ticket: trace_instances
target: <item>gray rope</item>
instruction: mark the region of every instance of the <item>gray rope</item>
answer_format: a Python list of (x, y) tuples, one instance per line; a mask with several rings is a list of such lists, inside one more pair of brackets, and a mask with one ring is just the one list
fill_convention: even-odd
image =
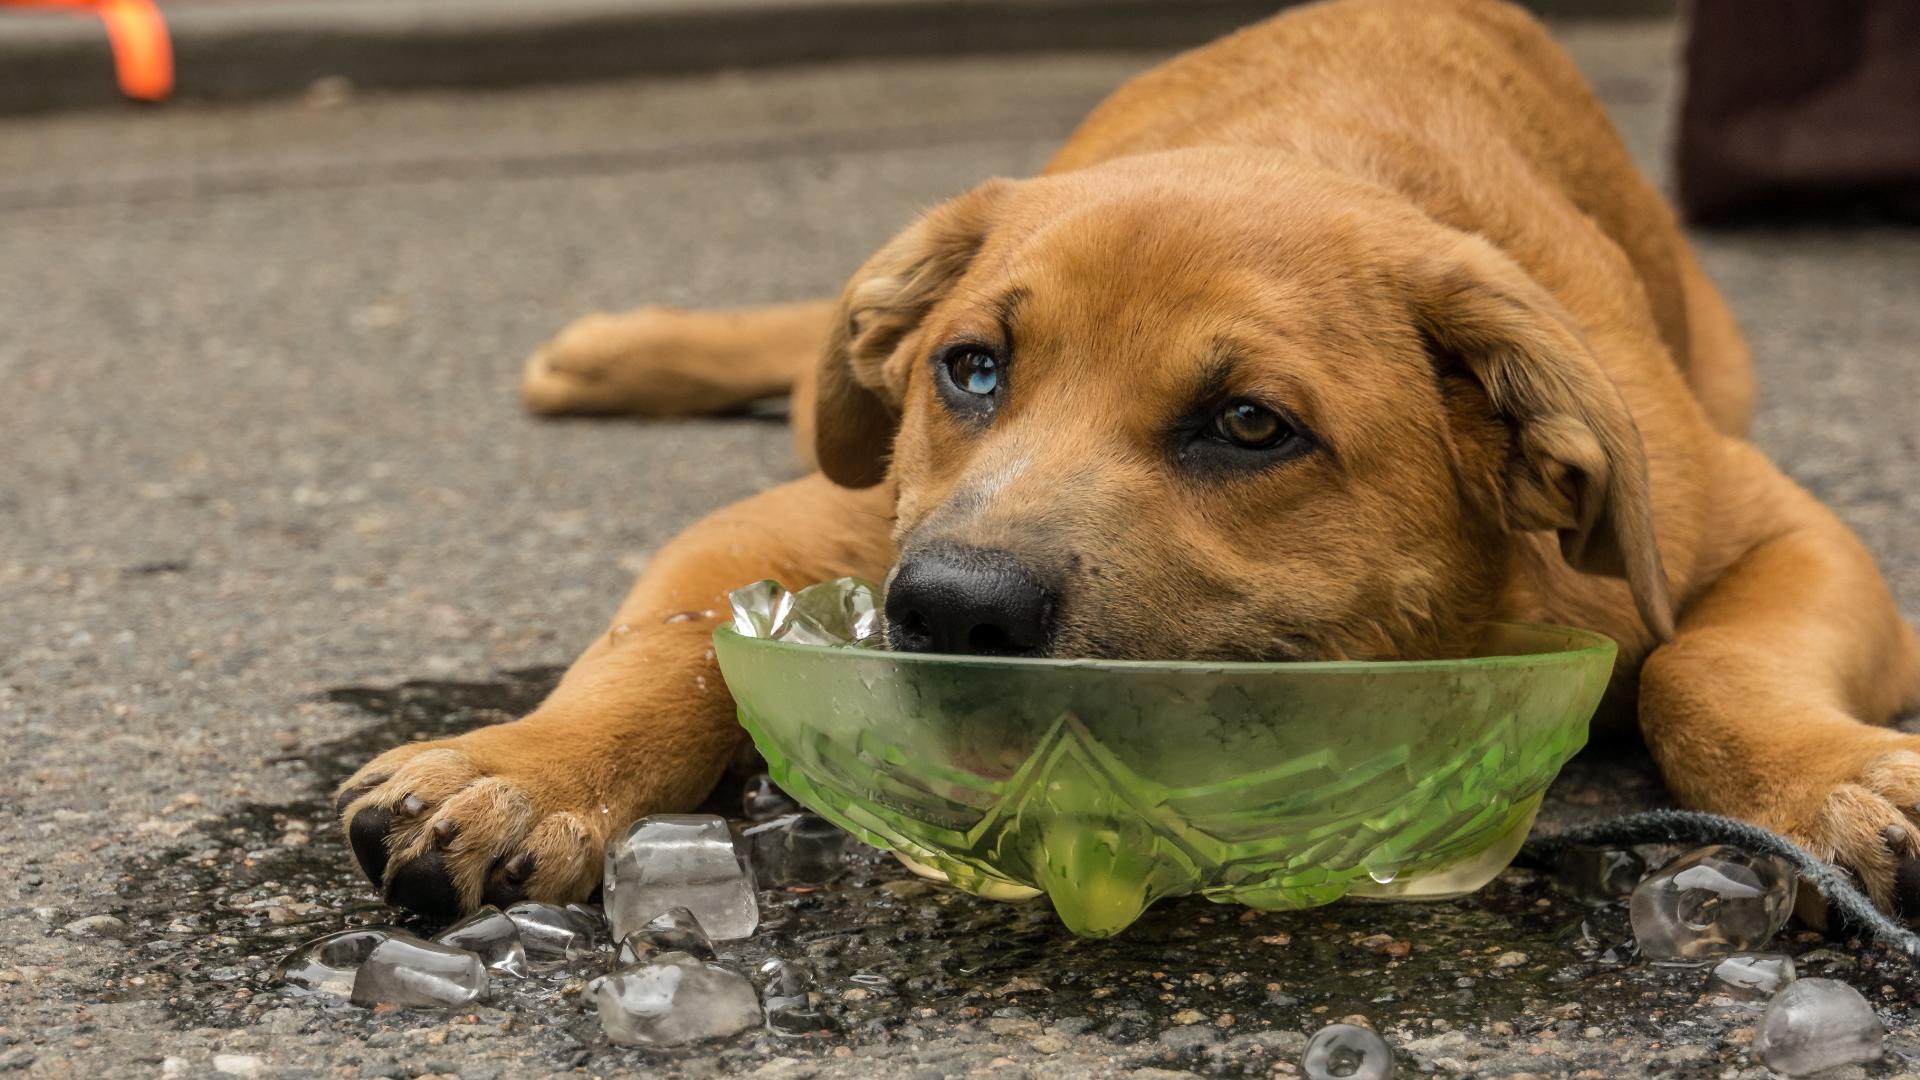
[(1570, 847), (1622, 847), (1645, 843), (1728, 844), (1750, 852), (1777, 856), (1791, 864), (1805, 882), (1812, 884), (1836, 911), (1863, 930), (1875, 943), (1914, 960), (1920, 960), (1920, 936), (1877, 908), (1867, 896), (1842, 872), (1789, 840), (1751, 823), (1708, 813), (1677, 810), (1655, 810), (1572, 827), (1556, 834), (1529, 839), (1522, 849), (1520, 859), (1537, 866), (1550, 866)]

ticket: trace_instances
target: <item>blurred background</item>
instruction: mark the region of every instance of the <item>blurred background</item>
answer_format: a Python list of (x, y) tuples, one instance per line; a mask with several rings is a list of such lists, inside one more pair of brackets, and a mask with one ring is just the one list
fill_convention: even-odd
[[(1286, 6), (1285, 0), (540, 0), (0, 0), (1, 115), (107, 104), (116, 94), (137, 101), (247, 101), (299, 97), (315, 104), (340, 103), (356, 92), (504, 89), (862, 61), (1113, 51), (1160, 53), (1199, 43)], [(1675, 188), (1694, 220), (1827, 212), (1836, 204), (1868, 205), (1901, 217), (1920, 213), (1920, 88), (1910, 74), (1920, 42), (1920, 6), (1895, 0), (1518, 0), (1546, 19), (1641, 19), (1674, 23), (1681, 40)]]

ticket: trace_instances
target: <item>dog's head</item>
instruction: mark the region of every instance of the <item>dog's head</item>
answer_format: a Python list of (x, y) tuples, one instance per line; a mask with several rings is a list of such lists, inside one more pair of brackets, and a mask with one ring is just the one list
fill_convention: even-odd
[(1297, 164), (1187, 151), (1026, 182), (993, 182), (935, 209), (877, 253), (851, 280), (821, 372), (816, 452), (827, 475), (852, 487), (895, 480), (900, 550), (886, 608), (894, 647), (935, 651), (1122, 658), (1263, 659), (1421, 657), (1458, 653), (1506, 585), (1520, 534), (1556, 530), (1565, 559), (1580, 570), (1624, 576), (1656, 634), (1670, 623), (1638, 434), (1621, 398), (1560, 306), (1509, 259), (1483, 241), (1442, 226), (1382, 191)]

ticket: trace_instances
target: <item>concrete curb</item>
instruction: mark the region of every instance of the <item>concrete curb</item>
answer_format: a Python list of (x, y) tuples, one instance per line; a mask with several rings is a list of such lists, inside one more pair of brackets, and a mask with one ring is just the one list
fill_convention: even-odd
[[(319, 79), (336, 75), (363, 89), (491, 88), (856, 59), (1017, 52), (1158, 49), (1188, 47), (1270, 14), (1290, 0), (198, 0), (162, 1), (174, 41), (178, 100), (231, 101), (298, 95)], [(0, 8), (0, 114), (119, 103), (105, 34), (91, 17)], [(1672, 14), (1677, 0), (1533, 0), (1537, 11), (1572, 17)]]

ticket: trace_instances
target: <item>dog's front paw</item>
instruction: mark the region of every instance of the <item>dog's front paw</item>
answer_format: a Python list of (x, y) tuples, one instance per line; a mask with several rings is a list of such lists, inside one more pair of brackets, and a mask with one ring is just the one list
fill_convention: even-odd
[(585, 899), (599, 881), (603, 846), (614, 823), (589, 774), (552, 769), (553, 747), (522, 721), (455, 738), (403, 746), (378, 757), (341, 785), (335, 803), (357, 862), (389, 902), (437, 918), (450, 918), (485, 904), (505, 905), (525, 899), (562, 903)]
[(1872, 750), (1846, 778), (1830, 785), (1821, 799), (1786, 832), (1815, 855), (1851, 871), (1875, 903), (1885, 911), (1920, 917), (1920, 741), (1901, 737), (1898, 742)]

